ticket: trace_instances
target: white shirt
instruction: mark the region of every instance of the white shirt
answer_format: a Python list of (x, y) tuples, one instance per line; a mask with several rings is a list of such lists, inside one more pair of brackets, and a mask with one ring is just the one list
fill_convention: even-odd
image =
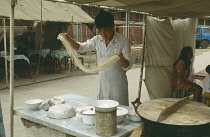
[(204, 92), (210, 93), (210, 76), (206, 76), (203, 81), (203, 88)]
[(97, 53), (97, 61), (99, 65), (102, 64), (111, 57), (118, 51), (121, 51), (125, 58), (126, 59), (130, 62), (130, 65), (126, 68), (122, 68), (122, 66), (117, 62), (113, 64), (105, 69), (99, 72), (99, 90), (98, 99), (110, 99), (118, 101), (121, 105), (129, 105), (128, 100), (128, 83), (126, 73), (126, 71), (130, 69), (132, 65), (131, 62), (131, 43), (128, 41), (129, 40), (120, 34), (115, 32), (113, 39), (111, 41), (107, 47), (106, 48), (105, 41), (101, 35), (94, 36), (92, 39), (90, 39), (83, 43), (79, 43), (81, 48), (77, 51), (84, 52), (96, 49)]

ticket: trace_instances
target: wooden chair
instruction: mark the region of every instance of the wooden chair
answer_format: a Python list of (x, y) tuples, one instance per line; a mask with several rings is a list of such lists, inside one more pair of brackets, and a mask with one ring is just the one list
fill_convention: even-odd
[(62, 70), (62, 68), (61, 61), (56, 59), (57, 60), (53, 60), (53, 62), (54, 68), (53, 66), (54, 73), (58, 72), (59, 74)]
[(60, 73), (62, 70), (62, 68), (61, 61), (57, 59), (45, 59), (44, 63), (45, 67), (45, 71), (46, 69), (49, 73), (53, 73), (52, 72), (56, 74), (56, 73)]
[(36, 72), (38, 67), (38, 63), (24, 63), (24, 76), (28, 75), (31, 80), (33, 74), (36, 75)]

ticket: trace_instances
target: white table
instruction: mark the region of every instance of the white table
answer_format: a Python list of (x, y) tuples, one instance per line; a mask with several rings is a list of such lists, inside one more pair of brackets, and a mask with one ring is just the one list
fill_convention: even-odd
[[(30, 63), (29, 59), (24, 55), (14, 55), (14, 60), (24, 59), (25, 60), (29, 63)], [(6, 59), (9, 61), (10, 61), (10, 56), (8, 55), (7, 54)], [(5, 58), (5, 56), (4, 55), (0, 55), (0, 57), (1, 57)]]
[(41, 57), (46, 58), (46, 56), (50, 54), (50, 49), (45, 49), (39, 50), (33, 49), (29, 49), (27, 52), (28, 56), (30, 57), (34, 55), (38, 55), (41, 54)]
[[(47, 111), (41, 110), (43, 109), (35, 110), (31, 110), (26, 106), (19, 106), (21, 107), (16, 107), (14, 110), (15, 115), (20, 116), (23, 120), (23, 133), (22, 137), (28, 137), (26, 136), (35, 137), (41, 136), (46, 137), (56, 137), (60, 136), (65, 137), (75, 136), (82, 137), (99, 137), (95, 134), (94, 130), (94, 126), (89, 126), (84, 124), (82, 121), (81, 117), (76, 116), (71, 118), (63, 119), (52, 119), (48, 117), (47, 116)], [(60, 96), (65, 99), (65, 103), (70, 105), (75, 109), (82, 106), (90, 106), (96, 99), (86, 97), (74, 94), (68, 94)], [(136, 128), (141, 124), (143, 123), (141, 122), (133, 122), (127, 119), (125, 121), (117, 126), (117, 134), (113, 137), (118, 137), (127, 136)], [(129, 107), (120, 105), (120, 107), (123, 107), (127, 109), (132, 109)], [(47, 103), (48, 100), (43, 101)]]
[(69, 57), (69, 55), (67, 51), (68, 50), (52, 50), (51, 52), (51, 56), (54, 60), (54, 56), (55, 57), (60, 60), (64, 58), (65, 57)]

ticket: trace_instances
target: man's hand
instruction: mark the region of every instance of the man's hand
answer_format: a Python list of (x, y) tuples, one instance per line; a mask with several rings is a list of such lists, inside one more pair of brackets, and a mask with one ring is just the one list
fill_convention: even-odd
[(59, 37), (63, 35), (66, 36), (67, 36), (68, 40), (70, 38), (71, 39), (69, 35), (66, 33), (60, 33), (57, 38), (58, 40), (59, 38)]
[(116, 54), (116, 56), (117, 54), (120, 59), (121, 61), (121, 59), (125, 59), (122, 53), (123, 52), (118, 51)]
[(76, 42), (66, 33), (60, 33), (57, 38), (58, 40), (61, 35), (62, 37), (62, 35), (67, 37), (67, 39), (70, 43), (73, 49), (77, 51), (78, 49), (79, 51), (80, 45)]
[(115, 54), (118, 55), (119, 59), (120, 57), (119, 63), (123, 68), (127, 68), (130, 64), (130, 62), (124, 58), (123, 54), (121, 54), (123, 53), (119, 51)]

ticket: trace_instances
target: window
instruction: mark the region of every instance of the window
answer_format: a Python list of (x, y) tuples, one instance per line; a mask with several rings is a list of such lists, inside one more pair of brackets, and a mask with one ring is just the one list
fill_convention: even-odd
[(200, 35), (200, 28), (197, 28), (196, 31), (196, 35)]
[(210, 29), (208, 28), (204, 28), (204, 33), (210, 33)]

